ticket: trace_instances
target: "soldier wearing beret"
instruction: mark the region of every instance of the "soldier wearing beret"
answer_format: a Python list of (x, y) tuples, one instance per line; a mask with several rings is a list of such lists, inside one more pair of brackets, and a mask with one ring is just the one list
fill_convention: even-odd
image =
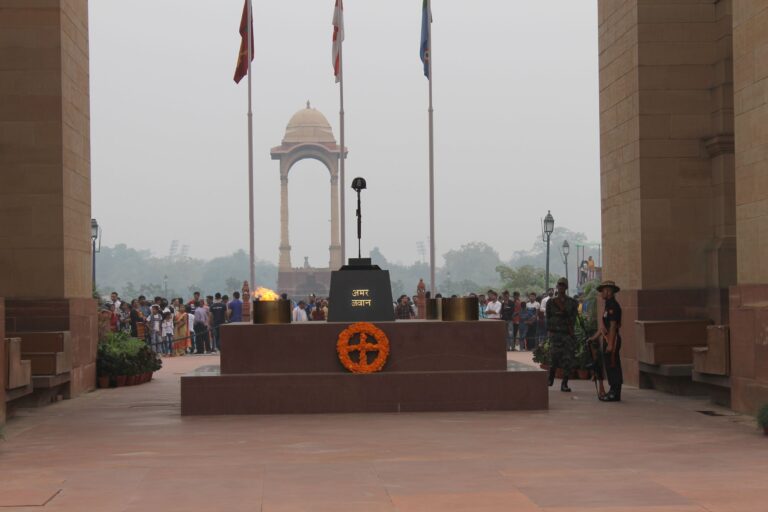
[(549, 375), (549, 385), (553, 386), (557, 368), (563, 369), (563, 379), (561, 385), (561, 392), (572, 392), (568, 385), (568, 376), (575, 367), (575, 355), (576, 343), (574, 330), (578, 312), (578, 303), (572, 298), (567, 296), (568, 282), (564, 277), (557, 281), (557, 292), (555, 297), (547, 301), (546, 308), (546, 319), (550, 342), (551, 364)]

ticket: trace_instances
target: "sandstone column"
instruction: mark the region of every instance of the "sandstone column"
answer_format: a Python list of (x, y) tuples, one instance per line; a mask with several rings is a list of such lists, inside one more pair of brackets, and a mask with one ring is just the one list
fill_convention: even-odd
[(331, 235), (330, 258), (330, 266), (331, 270), (337, 270), (343, 265), (341, 253), (340, 236), (339, 183), (338, 168), (338, 163), (334, 162), (329, 168), (331, 176), (330, 180), (331, 192)]
[(279, 259), (279, 272), (285, 272), (290, 271), (292, 267), (291, 262), (291, 249), (289, 239), (289, 210), (288, 187), (288, 172), (290, 168), (287, 161), (281, 159), (280, 163), (281, 197), (281, 207), (280, 211), (281, 215), (281, 239)]
[(0, 286), (0, 297), (6, 297), (6, 322), (9, 332), (40, 330), (71, 330), (73, 347), (72, 394), (91, 388), (95, 384), (96, 308), (92, 298), (90, 232), (91, 207), (88, 6), (87, 0), (40, 0), (33, 2), (0, 0), (0, 130)]
[(628, 382), (637, 383), (643, 340), (635, 339), (635, 321), (700, 319), (718, 323), (728, 322), (727, 287), (735, 281), (733, 166), (733, 110), (731, 66), (731, 0), (694, 0), (683, 2), (658, 2), (651, 0), (599, 0), (601, 184), (604, 257), (604, 277), (616, 280), (623, 288), (620, 299), (625, 309), (623, 336), (625, 367)]
[(736, 131), (735, 143), (736, 149), (735, 168), (737, 258), (738, 285), (731, 288), (730, 298), (731, 318), (731, 405), (736, 410), (753, 413), (768, 401), (768, 2), (764, 0), (733, 0), (735, 121)]

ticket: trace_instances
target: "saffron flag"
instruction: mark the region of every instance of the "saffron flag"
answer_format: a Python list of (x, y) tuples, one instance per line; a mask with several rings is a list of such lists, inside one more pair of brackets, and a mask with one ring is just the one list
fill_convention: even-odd
[(420, 50), (420, 57), (423, 64), (424, 72), (425, 77), (430, 78), (430, 67), (431, 45), (431, 30), (432, 16), (430, 6), (428, 0), (423, 0), (422, 23), (421, 41)]
[(333, 19), (332, 23), (334, 28), (333, 33), (332, 56), (332, 61), (336, 83), (340, 82), (341, 78), (342, 55), (341, 48), (344, 37), (343, 6), (343, 0), (336, 0)]
[[(249, 67), (248, 56), (248, 50), (249, 32), (253, 34), (253, 27), (252, 16), (249, 24), (249, 4), (250, 0), (245, 0), (244, 8), (239, 31), (241, 36), (241, 42), (234, 79), (237, 84), (248, 74)], [(253, 36), (250, 37), (251, 42), (250, 55), (252, 62), (254, 54), (254, 49)]]

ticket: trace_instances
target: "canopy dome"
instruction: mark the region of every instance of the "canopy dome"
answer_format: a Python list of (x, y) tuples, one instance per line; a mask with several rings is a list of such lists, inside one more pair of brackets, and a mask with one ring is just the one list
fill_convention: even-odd
[(284, 138), (282, 143), (328, 143), (335, 144), (336, 141), (331, 127), (325, 116), (321, 112), (311, 107), (308, 100), (306, 108), (300, 110), (293, 115), (287, 126)]

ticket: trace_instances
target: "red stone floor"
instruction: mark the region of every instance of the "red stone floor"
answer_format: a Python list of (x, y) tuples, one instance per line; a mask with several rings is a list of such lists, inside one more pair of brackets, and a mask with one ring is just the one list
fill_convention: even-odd
[[(526, 511), (764, 512), (768, 510), (768, 442), (749, 419), (709, 405), (703, 400), (674, 397), (651, 391), (626, 390), (623, 404), (598, 403), (589, 382), (573, 382), (573, 395), (551, 391), (551, 410), (538, 412), (446, 413), (182, 418), (179, 414), (179, 376), (198, 366), (217, 363), (215, 356), (169, 359), (155, 381), (141, 386), (98, 391), (44, 408), (23, 411), (6, 426), (6, 440), (0, 443), (0, 511), (287, 511)], [(720, 411), (725, 416), (705, 416), (699, 410)]]

